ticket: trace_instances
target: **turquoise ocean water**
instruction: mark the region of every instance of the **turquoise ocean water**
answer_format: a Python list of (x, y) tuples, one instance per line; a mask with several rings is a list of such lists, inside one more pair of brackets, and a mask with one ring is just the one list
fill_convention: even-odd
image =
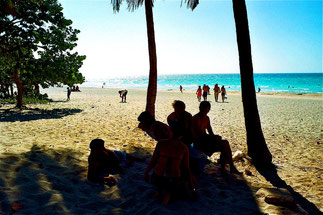
[[(261, 92), (270, 92), (293, 93), (322, 93), (323, 91), (322, 87), (323, 81), (323, 73), (278, 73), (276, 74), (254, 74), (255, 87), (256, 89), (261, 88)], [(158, 80), (158, 89), (179, 89), (179, 85), (182, 85), (184, 89), (197, 89), (198, 85), (208, 84), (213, 90), (213, 86), (217, 83), (220, 87), (224, 85), (228, 91), (241, 91), (240, 74), (187, 74), (185, 75), (159, 75)], [(80, 86), (83, 87), (102, 87), (103, 83), (105, 83), (104, 88), (146, 89), (148, 85), (148, 76), (138, 76), (134, 77), (107, 79), (90, 79)]]

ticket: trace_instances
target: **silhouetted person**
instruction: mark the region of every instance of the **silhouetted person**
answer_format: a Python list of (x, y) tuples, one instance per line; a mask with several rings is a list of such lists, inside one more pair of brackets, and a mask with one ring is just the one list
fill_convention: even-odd
[(67, 101), (69, 101), (70, 100), (71, 90), (68, 86), (67, 88)]
[(180, 92), (183, 93), (183, 88), (181, 84), (180, 87)]
[(128, 92), (125, 88), (124, 90), (119, 91), (119, 94), (122, 100), (121, 99), (121, 103), (126, 103), (126, 97)]
[(209, 101), (204, 101), (200, 103), (199, 109), (199, 113), (193, 116), (192, 121), (192, 135), (193, 139), (194, 147), (198, 149), (204, 153), (208, 156), (211, 156), (215, 152), (221, 152), (220, 158), (220, 162), (221, 168), (222, 173), (225, 173), (225, 165), (228, 163), (230, 166), (230, 172), (240, 174), (236, 168), (233, 163), (232, 158), (232, 154), (230, 146), (228, 140), (222, 140), (221, 136), (214, 134), (211, 126), (209, 117), (207, 115), (211, 107)]
[(95, 139), (91, 141), (90, 146), (91, 151), (88, 160), (88, 180), (93, 182), (106, 183), (112, 185), (116, 183), (116, 180), (109, 174), (123, 173), (124, 169), (123, 168), (127, 166), (131, 161), (139, 161), (143, 162), (145, 159), (123, 152), (115, 150), (113, 151), (108, 149), (104, 147), (104, 141), (101, 139)]
[(151, 178), (151, 183), (157, 187), (158, 191), (158, 195), (162, 197), (162, 204), (166, 205), (174, 194), (185, 191), (185, 187), (186, 183), (192, 190), (196, 182), (191, 174), (189, 167), (189, 154), (188, 149), (182, 142), (175, 138), (174, 139), (170, 127), (161, 122), (157, 121), (146, 111), (141, 113), (138, 119), (140, 123), (138, 127), (145, 131), (153, 138), (158, 141), (152, 157), (144, 173), (144, 180), (148, 182), (149, 180), (149, 173), (152, 169), (153, 171)]
[(177, 100), (175, 100), (172, 105), (174, 109), (174, 113), (173, 111), (167, 118), (168, 125), (169, 125), (175, 138), (177, 138), (183, 142), (186, 146), (190, 147), (190, 146), (192, 142), (191, 131), (191, 127), (192, 115), (186, 111), (185, 110), (186, 107), (184, 102)]

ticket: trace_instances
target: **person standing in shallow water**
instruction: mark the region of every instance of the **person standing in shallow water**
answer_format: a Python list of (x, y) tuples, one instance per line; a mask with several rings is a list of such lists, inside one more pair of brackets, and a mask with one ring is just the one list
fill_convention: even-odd
[(201, 86), (198, 86), (198, 88), (196, 92), (197, 98), (200, 103), (201, 101), (202, 91)]
[(218, 102), (218, 97), (220, 89), (217, 83), (216, 85), (215, 83), (214, 90), (215, 101)]

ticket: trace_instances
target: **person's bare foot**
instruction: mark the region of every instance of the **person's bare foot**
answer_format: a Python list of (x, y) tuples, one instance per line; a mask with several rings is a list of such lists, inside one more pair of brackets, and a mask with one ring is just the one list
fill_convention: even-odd
[(104, 178), (104, 183), (111, 187), (112, 186), (114, 186), (115, 185), (117, 181), (116, 180), (113, 176), (109, 176)]

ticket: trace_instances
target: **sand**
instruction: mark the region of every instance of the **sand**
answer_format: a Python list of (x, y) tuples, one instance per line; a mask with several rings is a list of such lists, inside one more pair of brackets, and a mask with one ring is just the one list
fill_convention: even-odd
[[(231, 175), (224, 177), (220, 176), (217, 163), (218, 153), (209, 158), (212, 162), (205, 168), (205, 173), (199, 179), (199, 199), (195, 201), (179, 200), (163, 207), (156, 199), (150, 198), (155, 188), (142, 180), (143, 172), (157, 143), (137, 127), (137, 117), (145, 109), (146, 90), (129, 90), (126, 103), (120, 103), (118, 89), (83, 88), (81, 92), (72, 92), (71, 101), (66, 102), (66, 89), (60, 88), (43, 89), (54, 101), (49, 104), (41, 104), (27, 105), (27, 109), (20, 112), (11, 105), (3, 105), (0, 110), (0, 214), (69, 214), (259, 214), (263, 213), (274, 214), (313, 214), (323, 212), (323, 184), (322, 95), (261, 93), (257, 94), (258, 106), (266, 142), (273, 156), (273, 163), (278, 166), (276, 178), (271, 174), (269, 181), (257, 171), (246, 158), (234, 162), (238, 169), (246, 173), (241, 176)], [(126, 170), (125, 174), (115, 175), (118, 180), (117, 185), (112, 187), (95, 185), (87, 182), (87, 158), (89, 154), (89, 142), (95, 138), (103, 138), (108, 148), (133, 153), (147, 158), (147, 163), (135, 163)], [(212, 107), (209, 114), (214, 131), (230, 142), (233, 153), (239, 151), (246, 152), (246, 140), (241, 96), (239, 92), (229, 92), (227, 103), (215, 103), (213, 95), (209, 97)], [(156, 106), (156, 119), (165, 122), (168, 114), (172, 112), (171, 102), (176, 99), (185, 101), (189, 113), (197, 114), (199, 104), (193, 91), (186, 89), (183, 93), (173, 90), (158, 90)], [(295, 200), (296, 206), (282, 206), (266, 203), (260, 188), (286, 188)]]

